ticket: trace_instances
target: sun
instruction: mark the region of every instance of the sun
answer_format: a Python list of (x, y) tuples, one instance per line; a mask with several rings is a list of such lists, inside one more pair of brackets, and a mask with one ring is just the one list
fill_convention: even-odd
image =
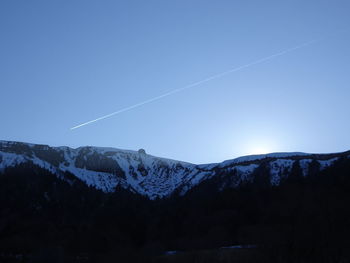
[(280, 142), (277, 141), (277, 139), (267, 135), (265, 136), (252, 136), (246, 135), (246, 137), (240, 139), (236, 145), (236, 148), (238, 148), (241, 156), (252, 155), (260, 155), (278, 152), (281, 147), (280, 146)]
[(275, 141), (265, 139), (260, 141), (256, 140), (255, 142), (251, 141), (248, 145), (247, 143), (245, 148), (248, 155), (255, 155), (266, 154), (274, 152), (276, 150), (276, 146), (274, 142)]
[(266, 154), (270, 152), (266, 147), (260, 147), (258, 148), (254, 148), (251, 150), (249, 152), (250, 155), (253, 155)]

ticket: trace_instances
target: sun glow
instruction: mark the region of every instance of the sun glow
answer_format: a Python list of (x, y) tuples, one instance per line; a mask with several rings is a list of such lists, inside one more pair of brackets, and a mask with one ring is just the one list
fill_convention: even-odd
[(247, 154), (251, 155), (266, 154), (272, 152), (270, 151), (266, 148), (265, 147), (263, 148), (255, 148), (248, 152), (250, 153)]
[(278, 148), (275, 141), (273, 140), (269, 140), (266, 138), (262, 138), (264, 139), (249, 140), (249, 143), (245, 144), (242, 148), (245, 155), (253, 155), (266, 154), (278, 151)]
[(254, 127), (247, 126), (244, 131), (242, 128), (242, 133), (240, 137), (236, 136), (233, 140), (235, 140), (234, 144), (232, 144), (232, 149), (238, 149), (235, 150), (236, 156), (258, 155), (279, 152), (283, 151), (285, 149), (283, 141), (287, 141), (287, 138), (279, 136), (279, 132), (274, 133), (274, 130), (271, 130), (272, 125), (268, 125), (267, 128), (263, 125), (259, 130), (261, 134), (253, 133)]

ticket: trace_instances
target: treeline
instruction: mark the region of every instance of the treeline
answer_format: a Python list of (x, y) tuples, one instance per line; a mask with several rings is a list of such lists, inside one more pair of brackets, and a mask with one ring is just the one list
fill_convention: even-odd
[(269, 170), (266, 163), (262, 163), (255, 173), (253, 183), (242, 185), (238, 188), (227, 188), (219, 191), (217, 186), (220, 180), (218, 176), (194, 188), (184, 196), (175, 195), (167, 199), (151, 201), (143, 197), (122, 189), (116, 189), (115, 193), (107, 194), (87, 186), (69, 173), (60, 175), (67, 180), (58, 179), (55, 175), (30, 163), (21, 164), (14, 168), (9, 168), (0, 175), (0, 261), (25, 262), (148, 262), (160, 262), (162, 254), (169, 250), (189, 251), (218, 248), (235, 245), (255, 245), (263, 256), (271, 262), (311, 262), (317, 259), (318, 262), (341, 262), (349, 259), (347, 251), (350, 246), (350, 230), (348, 217), (350, 213), (350, 159), (340, 158), (333, 166), (321, 171), (318, 162), (311, 162), (308, 176), (304, 177), (298, 162), (294, 164), (291, 173), (278, 187), (272, 187), (269, 183)]

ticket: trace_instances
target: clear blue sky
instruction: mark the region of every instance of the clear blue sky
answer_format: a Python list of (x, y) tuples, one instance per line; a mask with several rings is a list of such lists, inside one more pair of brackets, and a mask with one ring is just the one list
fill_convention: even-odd
[[(24, 1), (2, 0), (0, 4), (0, 77), (1, 100), (0, 107), (0, 139), (76, 147), (85, 145), (106, 146), (128, 149), (144, 148), (150, 154), (197, 163), (216, 162), (246, 154), (267, 151), (337, 152), (350, 149), (350, 50), (350, 37), (348, 29), (350, 24), (350, 1), (333, 0), (237, 1), (212, 0), (88, 1), (46, 1)], [(314, 39), (323, 38), (314, 44), (262, 63), (109, 118), (71, 131), (71, 127), (209, 77), (213, 75)]]

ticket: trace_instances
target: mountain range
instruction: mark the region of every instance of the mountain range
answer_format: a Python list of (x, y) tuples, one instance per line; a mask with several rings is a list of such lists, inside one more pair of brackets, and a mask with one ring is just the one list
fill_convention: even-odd
[(294, 166), (298, 165), (304, 176), (308, 175), (311, 166), (316, 164), (320, 170), (330, 166), (341, 157), (350, 157), (350, 151), (340, 153), (320, 154), (311, 154), (298, 152), (286, 153), (276, 153), (245, 156), (219, 163), (203, 164), (198, 165), (190, 163), (152, 156), (142, 149), (135, 151), (112, 148), (87, 146), (74, 149), (67, 147), (51, 147), (47, 145), (43, 145), (9, 141), (0, 141), (0, 173), (11, 167), (15, 167), (21, 164), (30, 163), (54, 174), (60, 179), (70, 182), (72, 178), (79, 179), (87, 185), (107, 193), (122, 189), (153, 199), (168, 197), (174, 194), (184, 195), (193, 188), (214, 179), (219, 190), (229, 187), (234, 188), (256, 180), (256, 170), (263, 165), (268, 171), (269, 176), (268, 180), (270, 185), (279, 185), (292, 171)]

